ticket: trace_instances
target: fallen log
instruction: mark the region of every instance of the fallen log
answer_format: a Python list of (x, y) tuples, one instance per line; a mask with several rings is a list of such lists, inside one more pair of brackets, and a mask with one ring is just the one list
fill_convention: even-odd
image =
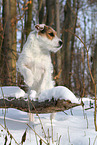
[(30, 100), (26, 99), (28, 98), (23, 98), (21, 97), (17, 99), (18, 98), (12, 97), (6, 97), (8, 98), (4, 98), (0, 99), (0, 108), (14, 108), (22, 111), (34, 113), (49, 113), (62, 111), (67, 110), (74, 107), (81, 105), (82, 104), (71, 103), (71, 101), (67, 100), (62, 100), (64, 99), (60, 100), (61, 99), (56, 100), (53, 98), (49, 101), (50, 100), (46, 100), (43, 102), (36, 101)]

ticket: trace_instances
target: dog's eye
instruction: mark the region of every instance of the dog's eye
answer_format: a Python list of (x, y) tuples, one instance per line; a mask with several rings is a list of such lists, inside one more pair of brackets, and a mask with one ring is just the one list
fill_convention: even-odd
[(48, 34), (51, 36), (54, 37), (54, 33), (52, 32)]

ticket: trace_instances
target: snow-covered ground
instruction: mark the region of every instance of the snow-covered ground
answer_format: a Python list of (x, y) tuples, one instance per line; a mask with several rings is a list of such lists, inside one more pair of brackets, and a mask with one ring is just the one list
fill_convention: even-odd
[[(39, 114), (44, 129), (47, 136), (48, 136), (48, 133), (50, 137), (50, 145), (56, 145), (56, 140), (58, 145), (59, 138), (60, 140), (60, 145), (97, 145), (97, 132), (95, 131), (94, 120), (94, 108), (88, 110), (84, 110), (81, 105), (72, 109), (68, 110), (64, 112), (60, 112), (56, 113), (55, 119), (52, 120), (52, 124), (51, 125), (50, 114)], [(45, 141), (44, 136), (44, 135), (38, 116), (35, 115), (35, 120), (32, 124), (32, 122), (29, 122), (29, 117), (27, 113), (25, 112), (14, 109), (4, 109), (0, 109), (0, 145), (4, 145), (5, 139), (6, 134), (8, 139), (8, 140), (6, 145), (9, 145), (10, 141), (10, 137), (7, 132), (1, 125), (6, 126), (11, 134), (12, 134), (14, 138), (11, 142), (11, 145), (15, 145), (15, 143), (14, 139), (18, 142), (16, 143), (20, 144), (22, 137), (26, 129), (27, 129), (26, 141), (25, 142), (23, 145), (37, 145), (37, 143), (35, 133), (26, 125), (29, 124), (36, 132), (41, 138), (42, 136)], [(85, 108), (87, 108), (89, 107), (90, 99), (86, 98), (83, 98), (83, 102), (85, 103)], [(39, 142), (39, 137), (37, 137), (38, 143), (38, 145), (40, 145)], [(92, 103), (95, 103), (93, 102), (95, 101), (91, 100)], [(45, 145), (45, 143), (42, 144)], [(49, 133), (48, 132), (49, 129)]]

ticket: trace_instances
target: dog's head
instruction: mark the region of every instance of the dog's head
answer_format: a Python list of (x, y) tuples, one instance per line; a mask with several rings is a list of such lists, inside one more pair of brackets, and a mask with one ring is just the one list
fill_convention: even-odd
[(57, 34), (55, 30), (49, 26), (48, 26), (44, 24), (38, 24), (36, 25), (35, 26), (35, 27), (37, 31), (38, 35), (38, 40), (42, 48), (47, 49), (50, 51), (55, 52), (57, 52), (62, 46), (62, 40), (57, 37)]

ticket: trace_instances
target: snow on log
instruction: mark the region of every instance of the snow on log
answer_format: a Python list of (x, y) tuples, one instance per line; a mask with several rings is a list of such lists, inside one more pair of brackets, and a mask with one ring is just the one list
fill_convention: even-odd
[(30, 96), (28, 100), (28, 95), (21, 89), (18, 87), (10, 86), (12, 87), (2, 87), (0, 91), (0, 108), (13, 108), (21, 110), (26, 112), (37, 113), (49, 113), (61, 111), (67, 110), (73, 107), (81, 105), (80, 104), (78, 100), (75, 96), (68, 88), (60, 86), (49, 90), (43, 91), (38, 98), (38, 100), (36, 100), (34, 94), (35, 96), (35, 91), (30, 93)]

